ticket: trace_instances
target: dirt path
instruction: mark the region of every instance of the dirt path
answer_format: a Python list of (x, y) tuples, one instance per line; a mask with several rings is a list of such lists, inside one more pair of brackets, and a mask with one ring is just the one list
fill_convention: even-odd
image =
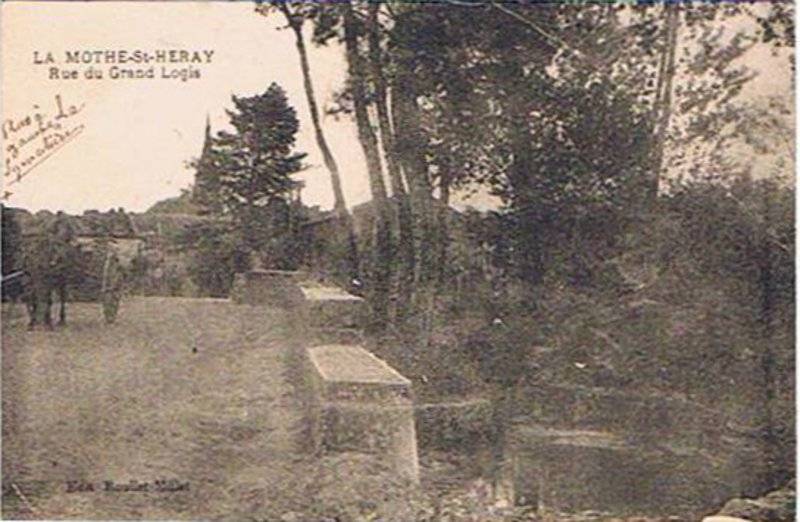
[[(280, 311), (237, 305), (215, 299), (139, 298), (124, 301), (117, 324), (105, 325), (98, 305), (80, 304), (71, 306), (71, 325), (54, 332), (25, 332), (23, 322), (6, 313), (3, 335), (3, 437), (4, 518), (207, 519), (271, 519), (303, 502), (304, 492), (297, 478), (308, 464), (296, 449), (300, 410), (286, 376), (286, 354), (299, 340)], [(105, 480), (120, 486), (147, 483), (149, 491), (106, 491)], [(153, 491), (156, 480), (174, 480), (173, 491)], [(94, 487), (94, 491), (68, 492), (70, 482)], [(11, 483), (29, 500), (33, 514)]]

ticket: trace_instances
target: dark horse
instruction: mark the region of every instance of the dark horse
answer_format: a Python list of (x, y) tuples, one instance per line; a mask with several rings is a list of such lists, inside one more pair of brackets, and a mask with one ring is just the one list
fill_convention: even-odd
[(75, 266), (76, 247), (69, 241), (51, 234), (34, 237), (28, 244), (23, 256), (23, 269), (26, 275), (24, 297), (30, 318), (29, 329), (33, 330), (40, 321), (48, 329), (52, 329), (51, 309), (53, 302), (53, 293), (57, 294), (60, 304), (59, 325), (64, 325), (66, 321), (67, 288)]

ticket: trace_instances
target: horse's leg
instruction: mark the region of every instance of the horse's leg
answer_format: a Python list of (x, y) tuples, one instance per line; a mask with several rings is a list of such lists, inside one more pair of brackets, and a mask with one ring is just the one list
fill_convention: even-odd
[(66, 324), (66, 311), (67, 289), (67, 285), (63, 283), (60, 284), (58, 289), (59, 293), (60, 307), (59, 322), (58, 324), (62, 326)]
[(44, 302), (44, 325), (46, 329), (51, 330), (53, 329), (51, 313), (52, 307), (52, 298), (53, 288), (48, 284), (45, 289)]

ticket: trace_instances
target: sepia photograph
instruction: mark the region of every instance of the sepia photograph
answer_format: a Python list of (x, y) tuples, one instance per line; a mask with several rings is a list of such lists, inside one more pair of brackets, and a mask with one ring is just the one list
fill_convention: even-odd
[(795, 6), (793, 1), (280, 0), (224, 1), (11, 0), (0, 2), (2, 166), (1, 504), (2, 520), (112, 520), (272, 522), (788, 522), (796, 521), (795, 182), (796, 155)]

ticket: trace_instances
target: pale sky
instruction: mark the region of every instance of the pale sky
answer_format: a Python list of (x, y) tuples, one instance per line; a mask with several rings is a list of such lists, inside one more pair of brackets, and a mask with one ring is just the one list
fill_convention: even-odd
[[(292, 32), (275, 30), (282, 18), (277, 13), (269, 19), (256, 15), (250, 2), (202, 3), (86, 3), (2, 3), (3, 116), (20, 118), (36, 104), (54, 105), (53, 98), (58, 93), (66, 103), (86, 103), (80, 115), (86, 129), (12, 188), (9, 204), (35, 210), (46, 208), (78, 212), (92, 208), (101, 210), (121, 206), (139, 212), (162, 199), (174, 196), (193, 181), (193, 173), (184, 163), (200, 153), (207, 113), (215, 130), (228, 124), (224, 110), (231, 107), (230, 96), (260, 94), (275, 80), (286, 90), (291, 104), (297, 109), (301, 127), (296, 148), (309, 154), (307, 162), (312, 168), (299, 176), (307, 182), (304, 201), (330, 208), (332, 200), (329, 178), (314, 140)], [(173, 80), (48, 80), (47, 65), (33, 65), (33, 52), (52, 52), (56, 60), (63, 61), (64, 51), (105, 49), (152, 50), (160, 49), (215, 50), (212, 63), (200, 66), (202, 77), (184, 82)], [(327, 137), (340, 166), (349, 205), (369, 199), (364, 162), (352, 122), (347, 118), (323, 117)], [(344, 80), (344, 58), (339, 48), (318, 48), (308, 45), (319, 104), (328, 105)]]
[[(309, 170), (299, 177), (305, 181), (304, 202), (330, 208), (332, 200), (329, 177), (314, 140), (292, 32), (275, 30), (282, 20), (278, 13), (268, 20), (255, 14), (251, 2), (96, 2), (2, 2), (2, 121), (23, 119), (35, 106), (54, 111), (56, 94), (64, 104), (85, 105), (72, 120), (84, 130), (29, 172), (20, 182), (5, 188), (13, 192), (7, 203), (32, 210), (49, 209), (78, 213), (88, 209), (104, 210), (120, 206), (133, 211), (143, 211), (157, 201), (176, 195), (193, 181), (193, 173), (184, 163), (200, 154), (207, 113), (215, 130), (226, 126), (231, 94), (250, 95), (263, 92), (273, 80), (285, 88), (301, 122), (297, 150), (308, 153)], [(163, 79), (48, 80), (48, 66), (71, 67), (63, 63), (65, 51), (106, 50), (153, 51), (161, 49), (214, 50), (212, 63), (199, 65), (202, 77), (185, 82)], [(370, 199), (364, 161), (351, 118), (324, 116), (323, 126), (341, 171), (347, 200), (350, 206)], [(321, 48), (308, 44), (318, 103), (328, 107), (344, 79), (345, 63), (341, 47)], [(785, 57), (773, 58), (765, 49), (748, 60), (764, 73), (748, 88), (752, 94), (784, 94), (789, 92), (789, 70)], [(34, 51), (41, 58), (51, 51), (58, 64), (34, 64)]]

